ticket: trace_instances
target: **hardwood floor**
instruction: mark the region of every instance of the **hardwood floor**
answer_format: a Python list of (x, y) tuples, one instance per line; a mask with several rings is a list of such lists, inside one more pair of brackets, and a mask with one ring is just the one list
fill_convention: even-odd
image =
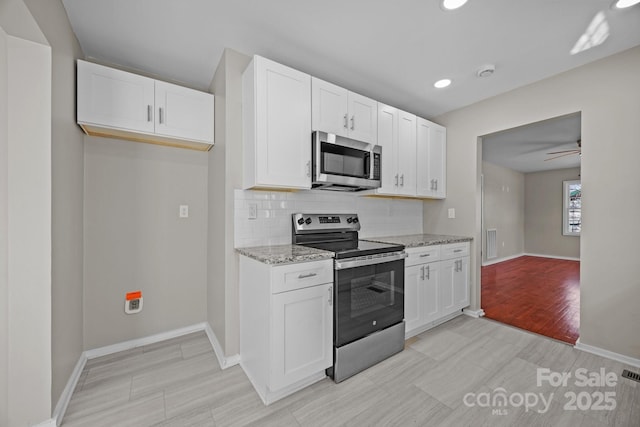
[[(486, 319), (474, 319), (463, 315), (422, 334), (407, 344), (404, 351), (339, 384), (325, 379), (269, 406), (264, 406), (240, 366), (220, 369), (206, 335), (199, 333), (88, 361), (69, 405), (61, 427), (186, 426), (380, 426), (527, 426), (555, 425), (606, 426), (633, 426), (640, 417), (640, 384), (621, 378), (622, 369), (639, 370), (627, 365), (582, 352), (564, 344)], [(579, 367), (595, 373), (602, 369), (616, 374), (617, 382), (614, 386), (583, 388), (570, 382), (565, 386), (544, 381), (538, 386), (537, 377), (540, 367), (556, 372), (575, 372)], [(585, 392), (612, 392), (616, 405), (612, 410), (567, 409), (567, 393)], [(544, 406), (541, 400), (528, 409), (517, 399), (507, 406), (488, 406), (478, 397), (496, 392), (516, 396), (543, 396), (550, 403)]]
[(580, 308), (579, 276), (581, 262), (529, 256), (523, 256), (518, 258), (483, 267), (481, 271), (481, 301), (486, 317), (520, 328), (566, 342), (573, 345), (579, 336)]

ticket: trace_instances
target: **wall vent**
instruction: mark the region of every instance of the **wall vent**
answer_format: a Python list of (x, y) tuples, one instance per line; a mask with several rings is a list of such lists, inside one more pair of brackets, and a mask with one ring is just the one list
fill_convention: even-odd
[(487, 229), (486, 244), (486, 249), (487, 259), (497, 258), (497, 229)]
[(630, 371), (625, 369), (622, 373), (622, 377), (630, 379), (635, 381), (640, 382), (640, 374), (633, 372)]

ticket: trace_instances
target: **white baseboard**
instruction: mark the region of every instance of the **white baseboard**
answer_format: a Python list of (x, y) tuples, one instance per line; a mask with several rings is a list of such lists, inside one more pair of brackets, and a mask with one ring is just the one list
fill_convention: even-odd
[(476, 318), (484, 317), (486, 315), (485, 314), (484, 310), (480, 309), (476, 310), (473, 310), (466, 308), (462, 310), (464, 314), (471, 317)]
[(59, 398), (53, 413), (54, 426), (59, 426), (61, 423), (73, 393), (76, 387), (86, 363), (87, 359), (86, 352), (82, 352), (68, 380), (66, 385)]
[(53, 418), (47, 420), (34, 425), (31, 426), (33, 427), (57, 427), (56, 420)]
[(574, 347), (574, 348), (583, 351), (603, 357), (627, 364), (636, 367), (640, 368), (640, 359), (634, 358), (597, 347), (581, 343), (579, 337)]
[(567, 257), (551, 255), (541, 254), (529, 253), (525, 253), (521, 255), (524, 256), (529, 256), (547, 258), (565, 260), (576, 261), (580, 261), (580, 258), (571, 257)]
[(229, 357), (224, 357), (224, 352), (210, 326), (207, 322), (200, 323), (177, 329), (119, 343), (85, 351), (81, 353), (80, 357), (60, 397), (53, 413), (53, 418), (37, 425), (36, 427), (55, 427), (61, 424), (63, 418), (67, 408), (87, 361), (87, 360), (156, 343), (200, 331), (204, 331), (211, 343), (219, 363), (222, 369), (238, 364), (240, 360), (240, 356), (236, 355)]
[(227, 357), (224, 352), (215, 334), (208, 323), (206, 323), (205, 329), (204, 329), (211, 343), (217, 358), (220, 366), (223, 370), (236, 365), (240, 363), (240, 356), (239, 354)]
[(514, 255), (500, 258), (492, 259), (482, 263), (482, 266), (487, 266), (491, 265), (510, 260), (518, 258), (524, 255), (526, 255), (522, 253)]

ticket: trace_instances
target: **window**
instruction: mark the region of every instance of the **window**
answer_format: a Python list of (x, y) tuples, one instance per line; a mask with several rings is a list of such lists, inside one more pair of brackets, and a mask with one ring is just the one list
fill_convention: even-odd
[(574, 236), (579, 236), (581, 229), (581, 181), (577, 180), (563, 181), (563, 235)]

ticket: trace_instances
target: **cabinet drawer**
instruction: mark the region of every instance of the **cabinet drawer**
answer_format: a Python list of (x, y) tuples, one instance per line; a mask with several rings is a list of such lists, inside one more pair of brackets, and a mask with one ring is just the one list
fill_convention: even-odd
[(333, 259), (328, 260), (291, 264), (274, 267), (271, 273), (272, 293), (274, 294), (326, 283), (333, 283)]
[(431, 262), (436, 261), (440, 259), (441, 245), (434, 245), (432, 246), (428, 246), (416, 248), (410, 248), (406, 249), (408, 256), (405, 261), (405, 266), (409, 266)]
[(447, 244), (441, 246), (441, 256), (440, 256), (442, 260), (450, 259), (462, 257), (470, 255), (470, 246), (469, 242), (462, 242), (460, 243)]

